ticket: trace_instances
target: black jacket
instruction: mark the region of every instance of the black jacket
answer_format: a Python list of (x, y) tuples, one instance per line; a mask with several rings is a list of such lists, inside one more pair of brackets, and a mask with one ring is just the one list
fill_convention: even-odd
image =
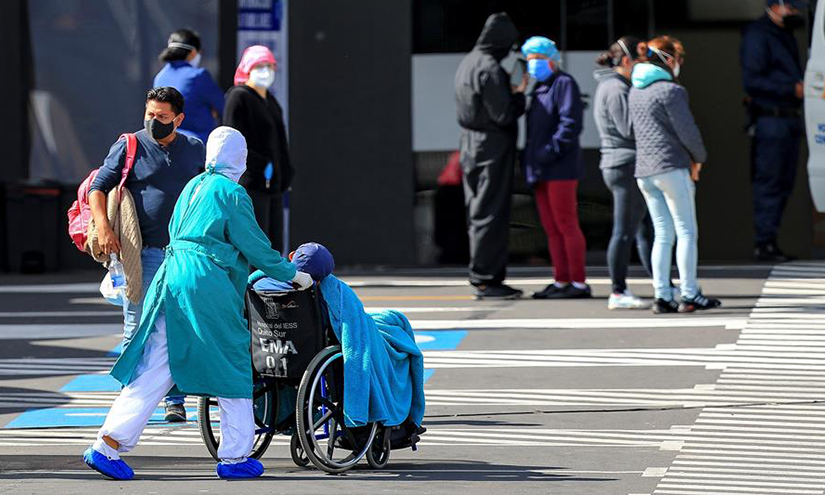
[(509, 76), (500, 65), (500, 61), (507, 55), (512, 47), (518, 40), (518, 32), (507, 14), (500, 13), (489, 16), (473, 49), (461, 62), (457, 70), (454, 83), (458, 122), (462, 128), (474, 131), (506, 133), (515, 137), (517, 130), (517, 119), (524, 113), (525, 105), (524, 94), (512, 94)]
[[(248, 149), (247, 170), (239, 182), (248, 190), (267, 191), (274, 193), (282, 192), (288, 189), (293, 175), (293, 169), (289, 158), (288, 145), (282, 109), (273, 95), (267, 91), (266, 101), (253, 89), (247, 86), (234, 86), (227, 91), (223, 116), (223, 124), (234, 128), (241, 132), (246, 140)], [(264, 173), (269, 162), (273, 164), (274, 172), (268, 189)]]
[(778, 26), (766, 15), (751, 23), (744, 29), (740, 53), (744, 89), (756, 105), (767, 108), (788, 107), (799, 108), (803, 101), (795, 96), (795, 85), (803, 79), (803, 71), (800, 63), (797, 42), (792, 32)]

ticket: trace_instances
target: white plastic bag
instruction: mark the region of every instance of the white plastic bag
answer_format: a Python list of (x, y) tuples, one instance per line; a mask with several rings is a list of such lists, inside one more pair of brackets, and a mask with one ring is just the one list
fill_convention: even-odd
[(107, 272), (100, 285), (100, 292), (104, 299), (111, 304), (118, 306), (124, 306), (125, 302), (124, 290), (114, 290), (111, 278), (109, 273)]

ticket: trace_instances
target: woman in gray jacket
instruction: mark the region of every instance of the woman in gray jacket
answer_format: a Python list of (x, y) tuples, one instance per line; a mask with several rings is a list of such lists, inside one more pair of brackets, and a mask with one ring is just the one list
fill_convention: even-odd
[(628, 105), (628, 95), (631, 85), (630, 79), (633, 67), (639, 58), (637, 48), (641, 41), (633, 36), (624, 36), (615, 42), (608, 51), (601, 54), (595, 62), (607, 68), (596, 71), (594, 75), (598, 83), (594, 98), (594, 119), (600, 135), (601, 147), (601, 157), (600, 166), (604, 180), (613, 197), (613, 229), (607, 252), (607, 262), (612, 283), (612, 291), (608, 301), (608, 309), (638, 309), (650, 306), (628, 290), (626, 281), (632, 246), (635, 239), (640, 259), (645, 269), (652, 275), (650, 263), (653, 232), (645, 220), (647, 208), (634, 176), (636, 155), (636, 147)]
[[(640, 45), (640, 54), (645, 54), (647, 62), (638, 64), (633, 68), (631, 89), (628, 98), (631, 118), (636, 139), (636, 165), (635, 174), (653, 222), (655, 233), (652, 255), (652, 264), (655, 294), (653, 310), (657, 313), (689, 312), (721, 306), (720, 300), (703, 296), (697, 281), (698, 233), (695, 206), (695, 185), (707, 154), (698, 128), (690, 111), (686, 89), (676, 82), (684, 59), (684, 48), (678, 40), (665, 36), (653, 39), (649, 43)], [(672, 249), (676, 240), (676, 260), (680, 275), (681, 305), (674, 301), (669, 281)]]

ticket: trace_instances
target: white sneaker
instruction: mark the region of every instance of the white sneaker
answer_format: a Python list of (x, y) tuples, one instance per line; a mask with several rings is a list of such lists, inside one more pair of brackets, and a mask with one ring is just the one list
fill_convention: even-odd
[(619, 309), (646, 309), (650, 307), (650, 304), (638, 297), (632, 294), (629, 290), (625, 290), (625, 292), (621, 294), (611, 294), (608, 303), (608, 309), (612, 310)]

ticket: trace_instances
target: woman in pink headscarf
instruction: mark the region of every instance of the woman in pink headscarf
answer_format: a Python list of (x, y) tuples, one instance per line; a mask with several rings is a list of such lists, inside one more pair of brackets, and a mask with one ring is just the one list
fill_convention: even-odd
[(223, 125), (233, 127), (242, 133), (246, 140), (248, 148), (247, 169), (240, 182), (247, 190), (252, 200), (257, 221), (276, 249), (280, 249), (282, 242), (282, 195), (289, 187), (293, 171), (289, 158), (287, 138), (282, 109), (277, 100), (268, 90), (274, 82), (277, 64), (271, 51), (266, 46), (254, 45), (245, 50), (234, 76), (235, 86), (229, 89), (226, 95), (223, 117)]

